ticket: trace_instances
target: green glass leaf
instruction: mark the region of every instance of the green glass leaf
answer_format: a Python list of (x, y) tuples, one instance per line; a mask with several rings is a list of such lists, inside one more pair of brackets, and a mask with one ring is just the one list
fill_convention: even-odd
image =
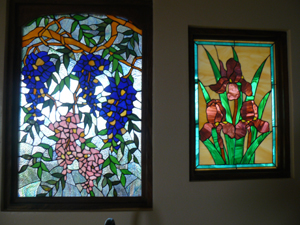
[(90, 193), (91, 197), (95, 197), (95, 195), (93, 191), (90, 191)]
[(132, 159), (132, 154), (130, 153), (128, 153), (128, 163), (130, 163)]
[(41, 179), (42, 173), (42, 169), (43, 168), (39, 167), (37, 173), (37, 177), (38, 175), (39, 179)]
[(56, 94), (59, 90), (59, 86), (60, 87), (58, 84), (54, 90), (51, 95), (52, 95)]
[(266, 62), (269, 57), (267, 57), (262, 63), (256, 72), (253, 78), (251, 83), (252, 91), (252, 96), (246, 96), (246, 100), (244, 101), (254, 100), (257, 88), (260, 78), (262, 71)]
[(214, 143), (214, 144), (216, 148), (219, 153), (220, 154), (221, 154), (221, 150), (218, 142), (218, 137), (217, 133), (216, 128), (213, 128), (212, 131), (212, 135)]
[(137, 158), (136, 157), (135, 155), (134, 157), (134, 162), (138, 164), (139, 164), (139, 162)]
[(113, 65), (112, 72), (114, 72), (117, 68), (119, 64), (119, 61), (116, 59), (113, 60)]
[(126, 175), (131, 175), (132, 174), (129, 170), (125, 169), (121, 169), (121, 172)]
[(60, 57), (56, 54), (50, 54), (48, 55), (51, 59), (52, 58), (60, 59)]
[(52, 190), (53, 190), (52, 188), (49, 192), (49, 197), (52, 197)]
[(125, 187), (126, 182), (126, 178), (122, 173), (121, 175), (121, 179), (120, 180), (123, 187)]
[(48, 138), (52, 140), (57, 141), (59, 140), (59, 138), (55, 136), (49, 136)]
[(112, 186), (112, 183), (108, 178), (107, 182), (109, 186), (109, 190), (111, 190)]
[(121, 56), (117, 54), (115, 54), (112, 56), (116, 59), (120, 60), (124, 60), (125, 59)]
[(65, 181), (63, 177), (59, 180), (61, 181), (62, 189), (63, 191), (65, 187)]
[(39, 193), (41, 194), (37, 194), (36, 197), (46, 197), (47, 193)]
[(109, 51), (115, 53), (116, 51), (116, 49), (112, 47), (109, 47)]
[(208, 51), (204, 48), (206, 52), (210, 63), (216, 80), (217, 82), (221, 77), (220, 71), (219, 70), (214, 60)]
[(27, 114), (29, 111), (24, 107), (22, 107), (22, 110)]
[(226, 158), (226, 163), (231, 165), (234, 164), (235, 156), (235, 138), (231, 138), (227, 135), (225, 133), (225, 138), (227, 150), (228, 152), (228, 156), (226, 156), (226, 150), (225, 153)]
[(132, 37), (130, 40), (130, 44), (134, 50), (135, 47), (134, 40)]
[(98, 147), (94, 144), (90, 142), (91, 143), (87, 143), (86, 145), (91, 148), (96, 148)]
[(48, 18), (45, 18), (44, 22), (45, 26), (47, 26), (49, 21)]
[(235, 150), (235, 160), (234, 158), (235, 164), (240, 164), (241, 161), (243, 156), (244, 148), (244, 140), (245, 138), (243, 137), (239, 139), (236, 139)]
[(101, 130), (98, 134), (99, 135), (106, 135), (108, 130), (106, 129)]
[(239, 62), (239, 60), (236, 52), (234, 48), (235, 47), (232, 47), (233, 55), (234, 60), (238, 62)]
[(116, 174), (108, 173), (104, 175), (106, 178), (110, 178), (114, 176)]
[(80, 15), (76, 15), (72, 17), (74, 18), (74, 19), (79, 21), (84, 20), (88, 17), (85, 17)]
[(117, 145), (117, 143), (113, 140), (112, 139), (112, 144), (115, 148)]
[(68, 54), (72, 51), (71, 50), (67, 48), (62, 48), (64, 49), (57, 49), (56, 51), (66, 54)]
[(48, 192), (49, 190), (50, 192), (51, 188), (45, 185), (41, 185), (42, 189)]
[(28, 167), (28, 165), (23, 165), (20, 170), (19, 173), (21, 173), (25, 171)]
[(139, 149), (137, 148), (133, 148), (128, 151), (132, 154), (137, 150)]
[(39, 134), (40, 132), (40, 127), (38, 123), (35, 123), (34, 126), (36, 130), (36, 133)]
[(84, 36), (89, 39), (93, 37), (94, 37), (94, 35), (89, 33), (84, 33)]
[(65, 83), (68, 88), (70, 89), (70, 77), (66, 77), (65, 79)]
[(207, 148), (211, 155), (216, 165), (221, 165), (225, 164), (223, 159), (222, 158), (220, 154), (216, 148), (213, 144), (209, 139), (208, 139), (203, 142), (203, 143)]
[(103, 58), (109, 53), (109, 49), (105, 49), (103, 52), (102, 56)]
[(137, 33), (134, 33), (133, 37), (135, 41), (139, 44), (139, 40), (138, 35)]
[(132, 120), (135, 121), (141, 121), (141, 119), (135, 114), (131, 114), (127, 116), (127, 118)]
[(208, 103), (211, 101), (211, 100), (209, 95), (207, 91), (206, 90), (206, 89), (200, 80), (198, 80), (199, 82), (200, 87), (202, 91), (204, 98), (207, 104)]
[(59, 85), (60, 92), (61, 91), (62, 91), (64, 87), (65, 83), (64, 80), (62, 80)]
[(137, 148), (139, 148), (139, 140), (136, 134), (134, 134), (134, 142)]
[(48, 153), (52, 161), (53, 157), (53, 150), (51, 146), (48, 150)]
[(27, 114), (24, 119), (24, 122), (25, 124), (28, 120), (32, 115), (33, 114)]
[(138, 127), (134, 124), (133, 125), (133, 129), (138, 132), (141, 132), (140, 128)]
[(134, 82), (134, 80), (131, 74), (128, 78), (133, 84)]
[(226, 121), (230, 123), (232, 123), (232, 119), (231, 112), (227, 96), (226, 92), (225, 92), (221, 94), (219, 94), (222, 106), (225, 108), (226, 112)]
[(107, 178), (104, 178), (101, 185), (103, 188), (107, 185)]
[(104, 168), (110, 164), (110, 158), (107, 158), (104, 163), (103, 162), (102, 168)]
[(115, 164), (120, 165), (119, 161), (113, 156), (111, 154), (110, 157), (109, 157), (112, 163), (113, 162)]
[(51, 158), (43, 157), (41, 158), (45, 161), (51, 161)]
[(120, 81), (120, 77), (118, 71), (116, 71), (115, 75), (115, 79), (116, 85), (119, 85)]
[(264, 139), (272, 132), (270, 131), (265, 133), (264, 133), (259, 136), (250, 146), (246, 152), (241, 162), (243, 164), (247, 164), (249, 163), (252, 156), (255, 152)]
[(50, 147), (50, 145), (41, 143), (41, 144), (38, 145), (42, 147), (44, 148), (47, 149), (51, 148)]
[(88, 38), (86, 37), (84, 37), (85, 41), (87, 46), (90, 46), (90, 42)]
[(43, 162), (41, 162), (41, 166), (42, 170), (47, 171), (45, 172), (49, 172), (48, 168), (46, 166)]
[(119, 63), (118, 70), (121, 74), (123, 74), (123, 70), (121, 65)]
[(23, 141), (25, 143), (27, 139), (27, 135), (29, 135), (27, 134), (25, 135), (24, 135), (20, 142), (22, 143)]
[(61, 65), (60, 60), (57, 60), (55, 66), (56, 72), (59, 73), (60, 65)]
[(64, 54), (63, 57), (63, 62), (66, 69), (68, 69), (69, 64), (70, 60), (69, 54)]
[(71, 28), (71, 33), (74, 32), (78, 24), (79, 24), (78, 21), (74, 21)]
[(94, 39), (91, 38), (90, 41), (93, 45), (97, 45), (97, 44)]
[(43, 154), (39, 152), (38, 152), (33, 155), (31, 156), (34, 158), (39, 158), (43, 156)]
[(272, 92), (268, 92), (263, 98), (260, 103), (258, 109), (258, 119), (261, 119), (265, 108), (267, 102), (270, 94)]
[(55, 185), (56, 190), (60, 189), (59, 188), (59, 183), (58, 181)]
[(108, 142), (104, 145), (103, 146), (101, 149), (102, 150), (107, 148), (111, 146), (111, 142)]
[(36, 163), (32, 165), (32, 168), (39, 168), (41, 163), (40, 162), (36, 162)]
[(129, 35), (133, 34), (133, 31), (132, 30), (128, 30), (122, 33), (125, 35)]
[(74, 75), (71, 74), (69, 75), (71, 79), (75, 80), (79, 80), (79, 77), (78, 77)]
[(115, 164), (114, 165), (111, 161), (110, 166), (110, 168), (113, 173), (116, 174), (117, 174), (117, 170)]
[(51, 175), (57, 178), (59, 178), (63, 177), (63, 174), (58, 173), (54, 173)]
[(91, 30), (91, 28), (89, 26), (85, 25), (80, 25), (80, 28), (84, 30)]
[(114, 136), (122, 142), (124, 142), (124, 141), (123, 137), (119, 134), (117, 134)]
[(80, 28), (79, 33), (78, 40), (80, 41), (82, 39), (83, 35), (83, 32)]
[(82, 142), (81, 146), (82, 151), (84, 149), (86, 145), (83, 143)]
[(27, 154), (25, 154), (21, 156), (23, 158), (27, 160), (33, 159), (32, 158), (32, 156)]

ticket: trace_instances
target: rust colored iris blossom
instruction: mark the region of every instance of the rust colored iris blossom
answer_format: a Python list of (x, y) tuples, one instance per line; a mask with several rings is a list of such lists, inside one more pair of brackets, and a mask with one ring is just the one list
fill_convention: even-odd
[(233, 125), (232, 124), (225, 121), (226, 113), (226, 111), (222, 105), (220, 100), (215, 100), (215, 99), (210, 101), (207, 105), (207, 107), (206, 111), (208, 123), (205, 123), (203, 127), (200, 131), (200, 137), (202, 142), (203, 142), (212, 136), (212, 128), (216, 128), (217, 133), (218, 137), (218, 142), (220, 147), (223, 160), (225, 161), (225, 157), (224, 146), (223, 141), (221, 135), (221, 130), (223, 130), (223, 133), (229, 135), (229, 137), (233, 138), (234, 136), (235, 130)]
[(229, 100), (234, 100), (239, 98), (240, 97), (240, 93), (238, 89), (237, 83), (240, 82), (241, 86), (242, 92), (248, 96), (252, 96), (252, 91), (251, 84), (245, 80), (242, 74), (241, 67), (240, 63), (236, 61), (232, 58), (231, 58), (226, 62), (227, 72), (224, 68), (222, 61), (220, 59), (220, 67), (221, 77), (216, 84), (212, 85), (209, 86), (212, 90), (219, 94), (224, 93), (226, 90), (227, 84), (228, 86), (228, 91), (227, 96)]
[(236, 131), (235, 135), (236, 139), (240, 139), (241, 137), (245, 137), (247, 131), (247, 129), (249, 134), (251, 134), (251, 129), (250, 131), (251, 126), (253, 126), (261, 133), (265, 133), (269, 131), (269, 123), (265, 121), (258, 119), (258, 108), (254, 101), (247, 101), (245, 102), (244, 102), (240, 111), (242, 119), (236, 126)]

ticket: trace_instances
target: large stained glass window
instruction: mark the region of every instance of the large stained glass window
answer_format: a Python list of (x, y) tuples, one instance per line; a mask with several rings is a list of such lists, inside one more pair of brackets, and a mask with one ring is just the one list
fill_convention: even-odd
[(48, 197), (107, 196), (141, 196), (141, 190), (141, 129), (142, 89), (141, 85), (142, 75), (142, 30), (126, 19), (110, 15), (82, 14), (70, 14), (68, 15), (52, 15), (40, 17), (23, 27), (21, 86), (19, 148), (19, 167), (18, 192), (20, 197), (31, 197), (44, 196)]
[(139, 208), (147, 208), (152, 206), (151, 155), (151, 90), (152, 14), (151, 1), (143, 1), (138, 4), (125, 1), (122, 5), (94, 3), (83, 5), (72, 5), (72, 1), (50, 4), (45, 8), (43, 4), (11, 2), (14, 13), (10, 14), (11, 22), (8, 44), (10, 50), (7, 57), (6, 80), (6, 110), (4, 128), (5, 167), (7, 172), (5, 186), (4, 209), (21, 209), (40, 210), (59, 209), (72, 210)]
[(279, 165), (278, 130), (278, 96), (277, 98), (279, 80), (276, 75), (276, 64), (278, 55), (277, 46), (274, 41), (229, 39), (205, 39), (197, 38), (193, 39), (193, 47), (194, 61), (193, 76), (194, 84), (193, 88), (194, 104), (193, 108), (194, 128), (194, 161), (194, 171), (230, 171), (276, 169)]

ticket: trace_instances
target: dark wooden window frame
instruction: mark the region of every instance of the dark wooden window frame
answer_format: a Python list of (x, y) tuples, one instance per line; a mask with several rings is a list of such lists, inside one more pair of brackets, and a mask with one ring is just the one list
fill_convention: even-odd
[[(71, 211), (76, 210), (80, 211), (113, 210), (122, 210), (147, 209), (152, 208), (152, 25), (152, 0), (145, 0), (141, 1), (119, 0), (113, 1), (105, 0), (101, 1), (93, 0), (67, 0), (63, 1), (53, 0), (10, 0), (8, 3), (8, 11), (5, 61), (4, 94), (3, 139), (2, 152), (2, 200), (1, 209), (7, 211)], [(60, 14), (67, 14), (70, 13), (87, 13), (108, 14), (120, 16), (128, 19), (134, 22), (143, 32), (142, 91), (143, 89), (142, 102), (142, 197), (97, 197), (93, 198), (87, 197), (22, 198), (17, 197), (18, 172), (17, 170), (18, 146), (18, 126), (20, 87), (20, 68), (19, 64), (21, 56), (21, 27), (36, 18), (43, 15)]]
[[(290, 138), (289, 105), (288, 82), (287, 55), (287, 33), (283, 31), (244, 30), (238, 29), (221, 29), (207, 28), (189, 27), (189, 75), (190, 123), (190, 181), (215, 180), (244, 179), (273, 178), (286, 178), (290, 177)], [(278, 166), (274, 169), (245, 169), (235, 170), (231, 169), (213, 170), (196, 170), (195, 142), (195, 70), (194, 59), (195, 61), (194, 47), (195, 39), (214, 40), (228, 40), (251, 41), (271, 41), (275, 43), (275, 50), (276, 92), (275, 92), (277, 104), (276, 112), (277, 130)]]

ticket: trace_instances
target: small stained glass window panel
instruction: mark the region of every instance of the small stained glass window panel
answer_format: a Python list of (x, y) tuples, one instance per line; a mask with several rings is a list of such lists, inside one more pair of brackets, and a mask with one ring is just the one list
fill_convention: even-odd
[(141, 196), (141, 155), (142, 77), (142, 30), (126, 19), (110, 15), (82, 14), (72, 14), (68, 15), (50, 15), (37, 18), (23, 27), (21, 70), (21, 87), (19, 127), (19, 159), (18, 196), (23, 197), (111, 197), (115, 196), (132, 197)]

